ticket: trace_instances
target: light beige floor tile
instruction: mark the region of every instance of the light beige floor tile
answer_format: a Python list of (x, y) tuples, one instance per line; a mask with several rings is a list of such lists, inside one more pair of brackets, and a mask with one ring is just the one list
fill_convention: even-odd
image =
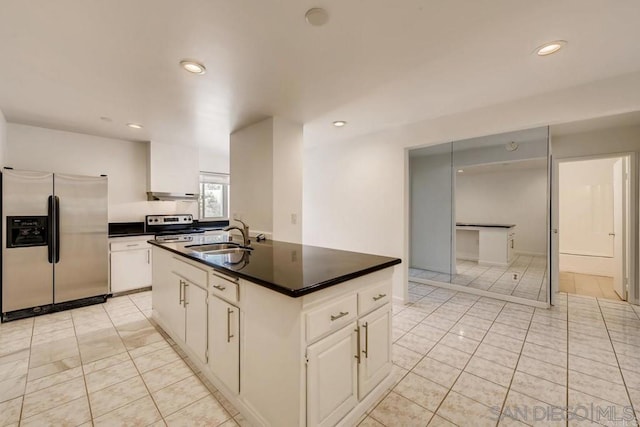
[(20, 414), (21, 410), (23, 397), (21, 396), (10, 400), (0, 403), (0, 426), (4, 426), (18, 422), (20, 418)]
[(93, 334), (83, 336), (79, 335), (78, 338), (80, 352), (83, 363), (88, 363), (121, 353), (126, 350), (122, 341), (115, 329), (108, 329), (101, 333), (93, 335)]
[(501, 407), (507, 393), (507, 388), (494, 383), (466, 372), (463, 372), (454, 385), (452, 390), (466, 397), (481, 403), (489, 407)]
[(551, 406), (543, 402), (518, 392), (512, 389), (508, 393), (501, 416), (501, 425), (505, 424), (509, 421), (518, 421), (530, 425), (566, 426), (566, 415), (564, 408)]
[(418, 375), (409, 372), (394, 388), (394, 392), (431, 411), (435, 411), (448, 392), (448, 388), (442, 386)]
[(207, 396), (201, 399), (165, 418), (166, 422), (169, 427), (182, 427), (199, 426), (203, 427), (212, 426), (216, 426), (231, 418), (230, 414), (226, 412), (220, 403), (216, 399), (211, 396)]
[(489, 361), (478, 357), (474, 355), (465, 368), (465, 371), (472, 374), (506, 387), (510, 384), (513, 374), (513, 369)]
[(369, 415), (387, 427), (398, 426), (408, 427), (417, 426), (426, 426), (433, 415), (433, 413), (403, 397), (391, 391)]
[(33, 393), (25, 395), (24, 400), (22, 417), (27, 418), (52, 409), (82, 397), (86, 396), (86, 392), (84, 379), (80, 377)]
[(461, 372), (461, 370), (432, 359), (427, 356), (420, 361), (414, 368), (412, 372), (439, 384), (445, 387), (450, 388), (453, 384)]
[(418, 325), (411, 330), (411, 333), (427, 339), (433, 341), (439, 341), (447, 332), (444, 330), (439, 329), (427, 323), (428, 319)]
[(72, 369), (81, 365), (79, 355), (77, 355), (69, 358), (60, 360), (44, 365), (34, 368), (30, 368), (28, 371), (28, 381), (32, 381), (51, 375), (63, 372), (67, 370)]
[(487, 331), (483, 329), (473, 327), (473, 326), (457, 323), (451, 328), (450, 332), (459, 335), (464, 336), (477, 341), (481, 341), (484, 337)]
[(466, 426), (481, 427), (486, 426), (488, 427), (496, 425), (499, 415), (499, 410), (493, 409), (485, 406), (477, 402), (452, 391), (448, 395), (438, 410), (437, 414), (461, 427)]
[[(625, 413), (625, 408), (628, 405), (619, 405), (608, 400), (589, 395), (569, 388), (568, 396), (568, 402), (570, 410), (579, 416), (596, 422), (603, 425), (617, 425), (610, 420), (612, 412), (621, 416)], [(618, 425), (624, 425), (618, 421)]]
[(32, 393), (52, 386), (61, 383), (69, 381), (69, 380), (83, 376), (82, 368), (79, 366), (74, 368), (70, 369), (34, 380), (27, 382), (26, 387), (26, 394)]
[(527, 342), (526, 341), (522, 351), (522, 354), (532, 358), (538, 360), (557, 365), (563, 367), (567, 367), (567, 360), (568, 356), (565, 348), (564, 352), (555, 350), (550, 348)]
[(53, 331), (48, 333), (44, 333), (39, 335), (34, 335), (32, 339), (32, 345), (40, 345), (55, 342), (67, 338), (71, 337), (75, 337), (75, 329), (72, 327), (68, 327), (70, 328), (61, 329)]
[(624, 406), (629, 404), (628, 396), (626, 388), (622, 385), (613, 383), (582, 373), (569, 370), (569, 388), (593, 396)]
[(156, 407), (151, 397), (146, 397), (132, 402), (127, 405), (108, 413), (93, 420), (95, 427), (130, 426), (147, 426), (157, 421), (161, 420), (161, 416)]
[(443, 418), (438, 415), (434, 415), (428, 425), (430, 427), (455, 427), (457, 426), (453, 423)]
[(98, 391), (89, 393), (89, 399), (93, 417), (96, 418), (115, 410), (131, 402), (150, 395), (140, 375), (132, 378), (99, 390)]
[(474, 340), (465, 336), (460, 335), (452, 333), (449, 333), (443, 337), (439, 343), (458, 350), (469, 354), (473, 354), (477, 348), (481, 341)]
[(421, 337), (410, 332), (405, 334), (401, 338), (396, 341), (396, 344), (409, 349), (420, 354), (424, 355), (434, 347), (437, 342)]
[(523, 341), (515, 338), (509, 337), (490, 331), (489, 330), (482, 342), (511, 352), (520, 353), (523, 345)]
[(23, 395), (25, 390), (26, 384), (27, 375), (22, 375), (22, 376), (11, 378), (0, 382), (0, 402), (8, 401)]
[(358, 427), (385, 427), (384, 425), (369, 416), (367, 416), (363, 421), (358, 424)]
[[(622, 378), (619, 367), (615, 367), (610, 365), (587, 359), (574, 355), (569, 355), (569, 368), (574, 371), (586, 374), (605, 380), (619, 384), (623, 384)], [(640, 382), (640, 374), (638, 379)], [(640, 388), (640, 383), (637, 384)]]
[(533, 398), (537, 400), (545, 402), (551, 405), (560, 406), (566, 406), (566, 387), (525, 373), (520, 371), (516, 371), (511, 385), (511, 389)]
[(154, 352), (145, 354), (138, 357), (134, 357), (134, 362), (138, 369), (143, 373), (175, 361), (180, 359), (179, 354), (171, 348), (164, 348)]
[(82, 397), (54, 407), (31, 417), (22, 419), (21, 426), (25, 427), (30, 426), (36, 427), (47, 426), (55, 427), (64, 426), (77, 426), (91, 420), (91, 416), (88, 403), (86, 396)]
[(478, 357), (498, 364), (504, 366), (511, 368), (515, 368), (518, 361), (518, 353), (514, 353), (488, 344), (482, 343), (475, 352), (474, 357)]
[[(69, 314), (67, 318), (61, 320), (46, 322), (40, 322), (36, 321), (34, 325), (33, 334), (35, 336), (45, 334), (51, 334), (57, 331), (62, 330), (69, 329), (73, 329), (74, 326)], [(42, 316), (38, 319), (52, 319), (48, 316)]]
[(411, 369), (422, 359), (423, 355), (393, 343), (392, 354), (393, 363), (403, 368), (407, 369)]
[(93, 372), (101, 370), (131, 360), (127, 352), (123, 352), (118, 354), (94, 361), (83, 365), (83, 369), (86, 376), (87, 375)]
[[(231, 416), (233, 417), (237, 416), (240, 412), (217, 390), (213, 392), (213, 395), (216, 399)], [(208, 384), (204, 381), (202, 382), (205, 384), (211, 393), (211, 388), (206, 385)]]
[(428, 354), (429, 357), (459, 369), (463, 369), (471, 357), (471, 354), (452, 348), (446, 346), (442, 344), (437, 344)]
[(27, 358), (10, 361), (6, 363), (0, 365), (0, 382), (13, 378), (22, 376), (27, 374), (29, 361), (28, 356)]
[(132, 361), (128, 360), (119, 364), (111, 366), (107, 368), (93, 372), (85, 376), (87, 390), (91, 393), (107, 387), (111, 385), (116, 384), (136, 376), (138, 376), (138, 372)]
[(49, 343), (42, 344), (31, 347), (30, 368), (35, 368), (58, 361), (79, 356), (79, 350), (76, 337), (68, 337)]
[(567, 376), (567, 372), (566, 368), (555, 365), (534, 359), (527, 356), (521, 356), (518, 363), (517, 370), (529, 374), (566, 387)]
[(153, 398), (161, 413), (165, 418), (169, 415), (187, 406), (209, 394), (207, 389), (194, 375), (152, 393)]
[(142, 373), (144, 381), (151, 392), (153, 392), (191, 376), (193, 373), (189, 367), (180, 359), (168, 364), (152, 370)]

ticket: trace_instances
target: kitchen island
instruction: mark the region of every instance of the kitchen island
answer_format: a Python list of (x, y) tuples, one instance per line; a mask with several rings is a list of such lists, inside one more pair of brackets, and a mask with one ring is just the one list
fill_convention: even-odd
[(391, 383), (391, 280), (394, 266), (400, 263), (399, 259), (275, 241), (253, 243), (250, 251), (232, 251), (224, 254), (201, 250), (207, 245), (221, 243), (227, 236), (201, 236), (190, 242), (153, 242), (153, 318), (183, 349), (199, 368), (252, 425), (291, 426), (312, 426), (353, 425), (383, 394)]
[(515, 224), (509, 224), (456, 222), (456, 259), (475, 261), (480, 265), (485, 266), (509, 267), (513, 259), (515, 232)]

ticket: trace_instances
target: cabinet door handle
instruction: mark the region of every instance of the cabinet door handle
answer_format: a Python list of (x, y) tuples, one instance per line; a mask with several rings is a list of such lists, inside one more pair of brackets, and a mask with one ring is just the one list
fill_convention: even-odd
[(511, 243), (511, 249), (515, 248), (514, 247), (514, 241), (512, 238)]
[(353, 330), (357, 333), (357, 351), (355, 356), (354, 356), (357, 360), (359, 365), (361, 363), (360, 350), (361, 352), (360, 337), (360, 329), (359, 327), (355, 327), (357, 328)]
[(233, 312), (233, 310), (229, 308), (227, 310), (227, 342), (229, 343), (234, 336), (235, 335), (231, 334), (231, 315)]
[(373, 297), (373, 301), (377, 301), (387, 296), (385, 295), (387, 294), (378, 294), (378, 295)]
[(342, 312), (342, 311), (338, 313), (340, 314), (335, 315), (331, 315), (330, 317), (331, 321), (334, 321), (343, 317), (349, 314), (349, 312)]
[(180, 283), (179, 290), (179, 303), (182, 304), (183, 304), (184, 301), (183, 292), (184, 281), (182, 280), (180, 280), (179, 285)]
[(187, 294), (187, 287), (190, 285), (186, 282), (183, 282), (184, 290), (184, 306), (188, 305)]
[(150, 264), (150, 252), (152, 251), (148, 250), (147, 251), (147, 264)]
[(217, 289), (221, 291), (223, 291), (227, 288), (226, 287), (219, 285), (215, 285), (213, 286), (216, 290)]
[(361, 351), (364, 353), (366, 359), (367, 357), (368, 359), (368, 322), (365, 322), (362, 326), (365, 330), (365, 349)]

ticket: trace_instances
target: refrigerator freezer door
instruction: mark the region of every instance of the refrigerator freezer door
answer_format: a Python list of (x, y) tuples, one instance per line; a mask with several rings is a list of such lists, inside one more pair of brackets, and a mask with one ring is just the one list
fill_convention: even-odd
[(48, 216), (48, 199), (53, 191), (53, 174), (49, 173), (5, 170), (2, 177), (2, 268), (2, 313), (23, 309), (53, 304), (53, 264), (48, 262), (48, 246), (31, 246), (7, 248), (8, 231), (7, 226), (7, 217), (22, 216)]
[(59, 245), (56, 256), (57, 261), (54, 265), (55, 280), (54, 303), (60, 303), (95, 296), (108, 294), (108, 252), (107, 177), (91, 177), (56, 174), (54, 186), (59, 208), (56, 222), (59, 223), (58, 236)]

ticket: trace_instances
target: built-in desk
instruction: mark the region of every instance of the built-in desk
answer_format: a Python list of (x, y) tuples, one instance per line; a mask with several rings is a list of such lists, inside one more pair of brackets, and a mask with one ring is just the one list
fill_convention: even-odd
[(500, 266), (505, 267), (509, 266), (513, 259), (514, 242), (515, 232), (515, 224), (498, 224), (464, 223), (456, 223), (456, 258), (459, 260), (466, 260), (477, 261), (479, 265)]

